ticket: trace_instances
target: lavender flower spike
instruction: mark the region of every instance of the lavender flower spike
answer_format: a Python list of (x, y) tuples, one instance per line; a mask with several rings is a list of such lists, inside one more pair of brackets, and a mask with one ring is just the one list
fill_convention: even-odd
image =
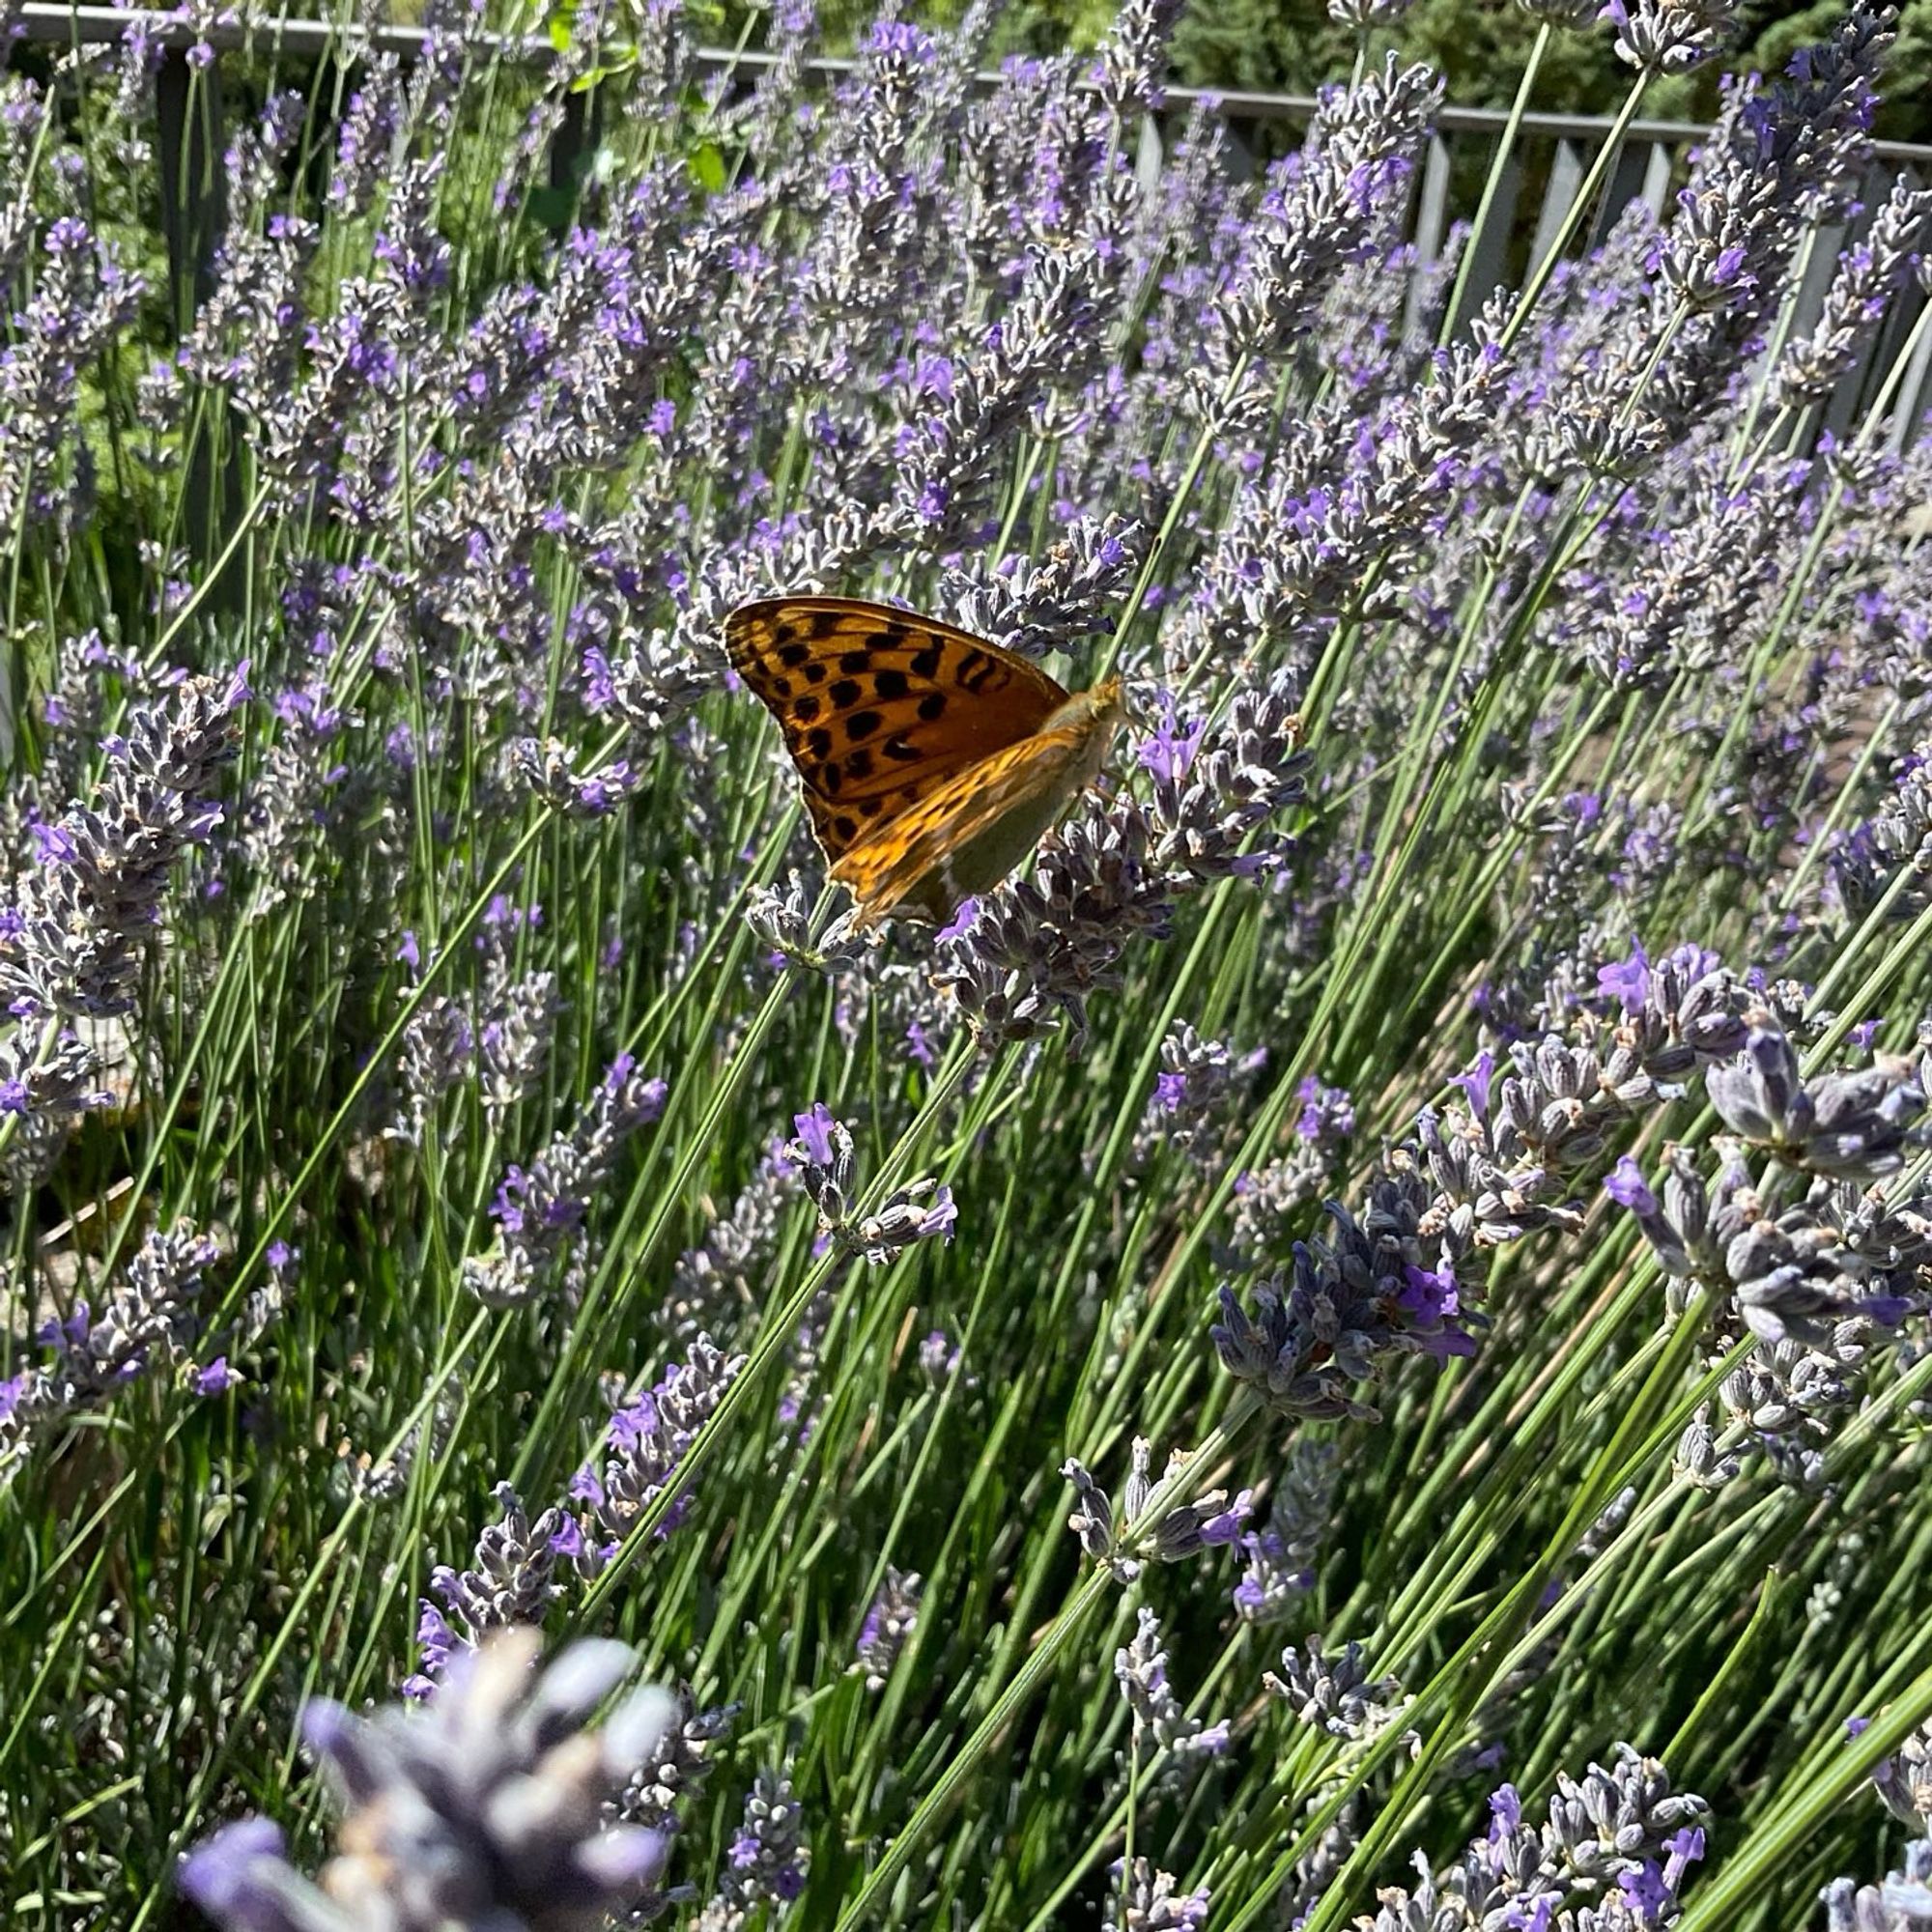
[(336, 1851), (314, 1885), (286, 1862), (275, 1827), (259, 1818), (227, 1828), (190, 1853), (181, 1867), (182, 1888), (217, 1923), (236, 1932), (439, 1932), (453, 1924), (525, 1926), (548, 1932), (591, 1932), (647, 1893), (663, 1863), (664, 1836), (639, 1827), (604, 1828), (601, 1813), (655, 1750), (671, 1713), (671, 1697), (654, 1687), (634, 1692), (596, 1733), (586, 1720), (633, 1669), (633, 1653), (614, 1641), (577, 1642), (540, 1670), (535, 1632), (505, 1631), (453, 1667), (442, 1693), (427, 1711), (384, 1710), (365, 1719), (326, 1699), (306, 1707), (304, 1735), (327, 1763), (345, 1804)]
[(950, 1241), (957, 1214), (950, 1187), (924, 1177), (892, 1192), (874, 1212), (853, 1220), (849, 1212), (855, 1167), (853, 1135), (820, 1101), (793, 1119), (798, 1137), (786, 1146), (785, 1156), (801, 1176), (805, 1190), (818, 1210), (820, 1231), (874, 1265), (885, 1264), (916, 1242), (940, 1236)]

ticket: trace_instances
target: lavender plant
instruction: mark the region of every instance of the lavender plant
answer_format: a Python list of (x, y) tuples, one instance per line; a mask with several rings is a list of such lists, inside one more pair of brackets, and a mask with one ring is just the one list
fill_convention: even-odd
[[(269, 1926), (887, 1925), (1893, 1932), (1925, 1919), (1932, 1378), (1930, 431), (1912, 414), (1929, 333), (1926, 187), (1868, 140), (1896, 22), (1855, 0), (1776, 76), (1738, 76), (1660, 193), (1618, 204), (1649, 82), (1724, 56), (1727, 6), (1630, 0), (1594, 28), (1632, 72), (1628, 104), (1529, 251), (1507, 208), (1547, 154), (1516, 124), (1446, 249), (1407, 226), (1443, 101), (1393, 5), (1339, 5), (1364, 57), (1259, 175), (1212, 103), (1163, 104), (1175, 6), (1130, 0), (1091, 50), (1012, 53), (994, 8), (886, 10), (828, 70), (810, 3), (760, 14), (734, 56), (671, 0), (528, 16), (433, 0), (416, 43), (344, 19), (325, 66), (215, 9), (141, 18), (104, 58), (17, 53), (0, 78), (2, 838), (0, 1869), (20, 1922)], [(1130, 698), (1130, 742), (1030, 861), (939, 929), (841, 927), (763, 713), (732, 687), (721, 626), (740, 601), (801, 590), (900, 601)], [(176, 125), (218, 132), (220, 196), (174, 169)], [(676, 1689), (591, 1721), (632, 1665)]]

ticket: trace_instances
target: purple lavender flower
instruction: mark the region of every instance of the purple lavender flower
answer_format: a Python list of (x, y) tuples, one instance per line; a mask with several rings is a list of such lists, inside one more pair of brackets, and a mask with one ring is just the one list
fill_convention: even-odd
[(882, 1690), (916, 1625), (924, 1582), (917, 1572), (901, 1572), (888, 1564), (883, 1581), (868, 1608), (858, 1638), (854, 1668), (863, 1673), (868, 1691)]
[[(1105, 1564), (1122, 1583), (1135, 1580), (1148, 1561), (1179, 1562), (1208, 1548), (1237, 1544), (1252, 1507), (1252, 1492), (1244, 1491), (1231, 1502), (1225, 1491), (1210, 1488), (1188, 1501), (1170, 1503), (1156, 1521), (1138, 1527), (1157, 1487), (1151, 1473), (1151, 1443), (1138, 1436), (1133, 1442), (1131, 1471), (1118, 1518), (1110, 1498), (1077, 1459), (1066, 1459), (1060, 1473), (1076, 1488), (1076, 1507), (1066, 1520), (1089, 1555)], [(1184, 1465), (1185, 1457), (1177, 1450), (1169, 1464), (1169, 1476)]]
[(1515, 1788), (1505, 1785), (1492, 1794), (1489, 1829), (1439, 1873), (1419, 1853), (1413, 1861), (1420, 1877), (1413, 1889), (1384, 1889), (1377, 1917), (1361, 1921), (1366, 1932), (1404, 1932), (1408, 1926), (1432, 1922), (1438, 1909), (1471, 1912), (1498, 1926), (1554, 1932), (1560, 1924), (1623, 1925), (1653, 1922), (1633, 1915), (1634, 1900), (1663, 1896), (1671, 1913), (1688, 1865), (1703, 1856), (1703, 1833), (1693, 1823), (1709, 1811), (1698, 1796), (1673, 1793), (1662, 1764), (1622, 1744), (1609, 1767), (1592, 1764), (1581, 1781), (1560, 1773), (1542, 1826), (1525, 1823), (1525, 1809)]
[(46, 1365), (25, 1367), (6, 1383), (0, 1406), (0, 1478), (8, 1475), (71, 1414), (104, 1407), (120, 1390), (139, 1379), (183, 1365), (196, 1331), (195, 1309), (203, 1292), (205, 1272), (220, 1255), (217, 1243), (179, 1223), (172, 1231), (156, 1230), (147, 1236), (99, 1309), (78, 1300), (64, 1320), (45, 1323), (37, 1338), (53, 1352)]
[(505, 1631), (454, 1666), (434, 1704), (409, 1718), (393, 1707), (365, 1719), (323, 1698), (310, 1702), (303, 1733), (332, 1774), (344, 1809), (336, 1852), (322, 1871), (320, 1889), (285, 1861), (279, 1831), (260, 1818), (227, 1828), (192, 1851), (181, 1866), (181, 1886), (205, 1912), (235, 1932), (308, 1932), (365, 1907), (397, 1932), (430, 1932), (459, 1919), (589, 1924), (639, 1899), (653, 1885), (665, 1857), (663, 1834), (633, 1826), (603, 1827), (600, 1807), (619, 1795), (665, 1731), (672, 1700), (659, 1689), (635, 1691), (596, 1733), (585, 1723), (634, 1667), (631, 1650), (617, 1642), (580, 1641), (537, 1670), (539, 1640), (533, 1630)]
[(1159, 1621), (1153, 1611), (1144, 1605), (1138, 1611), (1137, 1633), (1131, 1642), (1115, 1652), (1115, 1676), (1133, 1715), (1134, 1749), (1147, 1752), (1158, 1749), (1166, 1753), (1170, 1772), (1191, 1758), (1221, 1755), (1229, 1747), (1229, 1726), (1225, 1720), (1209, 1724), (1188, 1715), (1167, 1680), (1168, 1652), (1161, 1647)]
[(702, 1922), (731, 1926), (743, 1923), (754, 1913), (776, 1911), (791, 1903), (803, 1891), (810, 1853), (803, 1830), (803, 1811), (784, 1774), (762, 1769), (746, 1803), (742, 1827), (726, 1852), (726, 1868), (714, 1898), (706, 1907)]
[(957, 1215), (951, 1188), (925, 1177), (893, 1191), (873, 1211), (853, 1218), (850, 1211), (855, 1149), (850, 1131), (819, 1101), (810, 1112), (793, 1117), (798, 1137), (785, 1151), (801, 1174), (806, 1192), (818, 1210), (820, 1232), (874, 1265), (883, 1265), (919, 1241), (942, 1237), (950, 1241)]
[(593, 1196), (612, 1171), (623, 1143), (661, 1115), (668, 1090), (666, 1081), (639, 1075), (632, 1056), (623, 1055), (613, 1062), (571, 1130), (557, 1136), (528, 1169), (508, 1168), (491, 1209), (499, 1230), (499, 1241), (489, 1254), (464, 1262), (465, 1286), (492, 1307), (524, 1302), (542, 1291), (562, 1266), (567, 1285), (583, 1271), (588, 1252), (586, 1223)]
[(234, 753), (239, 708), (248, 696), (245, 663), (228, 679), (193, 678), (179, 684), (166, 701), (139, 707), (113, 746), (93, 805), (77, 805), (45, 833), (43, 866), (22, 877), (0, 929), (0, 990), (14, 1014), (115, 1014), (128, 1012), (145, 947), (160, 921), (162, 899), (173, 866), (186, 849), (205, 842), (222, 815), (212, 794), (216, 775)]
[(1324, 293), (1345, 264), (1361, 258), (1387, 234), (1406, 194), (1414, 158), (1439, 100), (1439, 83), (1423, 68), (1399, 69), (1392, 55), (1384, 68), (1370, 68), (1354, 89), (1326, 88), (1304, 153), (1270, 171), (1268, 187), (1232, 286), (1215, 299), (1221, 327), (1208, 346), (1213, 368), (1225, 380), (1244, 358), (1270, 359), (1293, 343), (1311, 324)]
[(553, 1506), (531, 1520), (511, 1485), (502, 1482), (492, 1492), (504, 1514), (500, 1521), (485, 1529), (474, 1547), (474, 1567), (460, 1573), (444, 1564), (431, 1570), (431, 1586), (441, 1607), (421, 1602), (417, 1634), (422, 1656), (419, 1671), (402, 1686), (405, 1696), (427, 1700), (447, 1675), (454, 1660), (476, 1651), (492, 1631), (515, 1627), (540, 1628), (550, 1605), (563, 1593), (554, 1575), (575, 1539), (566, 1532), (576, 1527), (561, 1508)]
[[(677, 1486), (677, 1470), (688, 1448), (744, 1365), (745, 1355), (726, 1356), (700, 1334), (692, 1341), (689, 1363), (671, 1366), (654, 1386), (612, 1411), (601, 1470), (587, 1464), (571, 1483), (571, 1495), (587, 1506), (578, 1517), (582, 1542), (577, 1567), (592, 1577), (603, 1568), (642, 1515), (667, 1491)], [(668, 1536), (684, 1510), (689, 1497), (682, 1495), (657, 1532)]]

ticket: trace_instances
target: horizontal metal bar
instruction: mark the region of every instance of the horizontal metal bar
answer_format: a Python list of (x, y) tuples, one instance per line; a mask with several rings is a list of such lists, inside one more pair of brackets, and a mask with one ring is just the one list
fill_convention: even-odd
[[(333, 22), (285, 15), (196, 30), (164, 13), (89, 5), (64, 7), (51, 0), (26, 0), (19, 18), (27, 39), (44, 43), (96, 44), (118, 42), (136, 19), (145, 19), (150, 37), (160, 45), (185, 45), (200, 40), (218, 47), (251, 46), (320, 55), (352, 37)], [(1231, 120), (1303, 122), (1311, 118), (1319, 104), (1314, 97), (1169, 86), (1165, 97), (1174, 107), (1208, 100)], [(1520, 117), (1522, 129), (1534, 135), (1601, 143), (1614, 125), (1609, 117), (1527, 111)], [(556, 58), (547, 38), (486, 35), (482, 43), (506, 62), (541, 69)], [(1710, 133), (1709, 124), (1639, 119), (1626, 130), (1632, 140), (1670, 145), (1689, 144)], [(1435, 117), (1440, 130), (1500, 133), (1510, 117), (1502, 110), (1444, 105)], [(353, 36), (355, 41), (408, 60), (419, 54), (426, 35), (421, 27), (389, 25)], [(776, 57), (765, 52), (704, 48), (695, 54), (699, 69), (760, 71)], [(1875, 156), (1889, 162), (1932, 165), (1932, 144), (1879, 141), (1872, 144)], [(841, 57), (816, 56), (805, 64), (808, 71), (830, 77), (850, 73), (856, 63)], [(996, 86), (997, 75), (981, 74), (981, 85)]]

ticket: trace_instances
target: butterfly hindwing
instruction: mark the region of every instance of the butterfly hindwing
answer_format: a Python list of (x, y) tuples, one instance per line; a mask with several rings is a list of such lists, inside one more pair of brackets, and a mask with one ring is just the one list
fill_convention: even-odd
[(1071, 726), (1037, 733), (964, 769), (892, 820), (878, 836), (851, 845), (834, 864), (831, 875), (851, 890), (863, 926), (893, 911), (918, 908), (938, 923), (965, 896), (989, 889), (1028, 853), (1087, 775), (1091, 732)]
[(833, 597), (783, 597), (744, 605), (727, 617), (724, 636), (732, 667), (777, 719), (804, 783), (813, 827), (829, 856), (836, 857), (921, 802), (958, 772), (1031, 736), (1067, 696), (1059, 684), (1028, 660), (947, 625), (889, 606)]

